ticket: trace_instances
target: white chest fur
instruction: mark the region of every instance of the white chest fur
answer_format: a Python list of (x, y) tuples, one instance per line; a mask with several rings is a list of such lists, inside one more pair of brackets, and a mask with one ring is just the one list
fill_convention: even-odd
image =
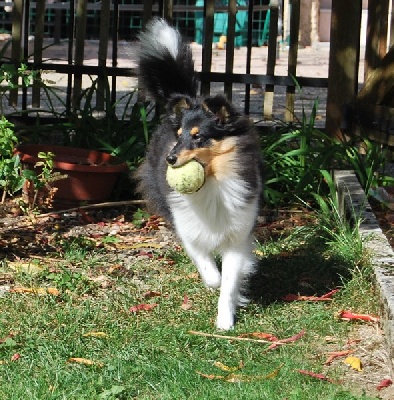
[(249, 191), (242, 180), (232, 177), (225, 180), (219, 181), (212, 177), (208, 179), (202, 188), (196, 193), (185, 195), (172, 192), (169, 197), (169, 202), (174, 218), (174, 222), (177, 232), (183, 241), (192, 242), (208, 251), (218, 250), (232, 243), (237, 243), (237, 239), (246, 237), (253, 228), (257, 211), (258, 196), (251, 199)]

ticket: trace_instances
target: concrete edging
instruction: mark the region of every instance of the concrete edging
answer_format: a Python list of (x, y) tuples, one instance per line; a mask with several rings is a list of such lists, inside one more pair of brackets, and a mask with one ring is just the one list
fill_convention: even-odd
[(334, 180), (337, 187), (339, 206), (339, 211), (349, 218), (356, 216), (361, 219), (360, 230), (362, 238), (369, 238), (365, 241), (365, 245), (372, 255), (372, 264), (374, 272), (381, 303), (381, 322), (384, 333), (385, 333), (391, 371), (394, 372), (394, 252), (386, 237), (383, 233), (373, 212), (366, 196), (354, 172), (345, 170), (347, 171), (334, 171)]

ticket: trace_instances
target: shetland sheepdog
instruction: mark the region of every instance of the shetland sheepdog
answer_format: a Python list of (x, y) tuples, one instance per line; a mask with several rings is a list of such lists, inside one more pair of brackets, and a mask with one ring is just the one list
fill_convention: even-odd
[[(243, 116), (222, 96), (207, 97), (201, 100), (196, 99), (198, 83), (190, 46), (183, 41), (178, 31), (161, 19), (153, 19), (139, 37), (140, 44), (139, 57), (139, 78), (143, 88), (157, 101), (165, 104), (166, 112), (158, 129), (154, 132), (147, 150), (146, 159), (138, 170), (139, 189), (152, 211), (162, 216), (174, 227), (186, 251), (196, 266), (205, 285), (211, 288), (220, 288), (216, 325), (218, 329), (228, 330), (234, 327), (237, 306), (246, 303), (242, 288), (255, 266), (253, 230), (258, 213), (260, 195), (262, 190), (262, 165), (259, 139), (249, 118)], [(193, 159), (201, 163), (205, 171), (205, 183), (197, 192), (190, 194), (181, 194), (171, 189), (166, 181), (166, 171), (169, 164), (177, 168)], [(221, 255), (221, 269), (215, 262), (214, 255)]]

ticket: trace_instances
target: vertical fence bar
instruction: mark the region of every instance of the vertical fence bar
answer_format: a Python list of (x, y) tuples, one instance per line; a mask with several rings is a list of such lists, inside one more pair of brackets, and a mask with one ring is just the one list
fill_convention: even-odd
[[(202, 72), (211, 72), (212, 56), (212, 49), (214, 29), (214, 22), (215, 0), (206, 0), (204, 3), (204, 20), (203, 37), (202, 60)], [(201, 83), (201, 94), (204, 96), (208, 96), (210, 93), (210, 81), (204, 79)]]
[[(77, 0), (76, 15), (75, 50), (75, 56), (74, 58), (76, 66), (83, 65), (84, 59), (84, 50), (86, 30), (87, 0)], [(74, 73), (74, 82), (72, 102), (74, 108), (78, 108), (80, 103), (80, 99), (82, 86), (82, 73)]]
[[(68, 44), (67, 59), (67, 63), (70, 67), (73, 63), (74, 36), (75, 20), (75, 0), (70, 0), (69, 7), (69, 16), (70, 20), (68, 26), (69, 31), (68, 32)], [(67, 77), (66, 102), (66, 113), (68, 116), (71, 112), (72, 89), (73, 77), (71, 72), (67, 72)]]
[[(142, 22), (142, 26), (144, 29), (146, 25), (152, 17), (153, 13), (153, 0), (146, 0), (148, 1), (144, 1), (143, 5)], [(146, 94), (144, 88), (141, 88), (139, 84), (138, 85), (138, 93), (137, 98), (138, 96), (138, 101), (143, 102), (146, 100)], [(157, 107), (156, 112), (158, 115), (159, 111)]]
[[(42, 62), (43, 40), (44, 34), (44, 30), (45, 4), (45, 0), (36, 0), (36, 18), (35, 22), (34, 43), (34, 47), (33, 58), (34, 64), (39, 64)], [(34, 81), (32, 91), (32, 107), (40, 107), (40, 84)]]
[(173, 0), (165, 0), (163, 6), (163, 18), (166, 19), (171, 25), (173, 22)]
[[(105, 104), (106, 88), (108, 84), (108, 76), (104, 73), (107, 62), (108, 45), (109, 41), (110, 20), (110, 16), (111, 0), (101, 0), (100, 24), (99, 35), (98, 62), (98, 66), (101, 67), (103, 72), (98, 76), (96, 101), (96, 105), (98, 110), (104, 110)], [(112, 46), (114, 45), (112, 42)]]
[[(14, 0), (14, 3), (12, 11), (12, 34), (11, 43), (12, 47), (11, 50), (11, 60), (17, 67), (20, 65), (22, 53), (22, 27), (24, 11), (23, 12), (24, 0)], [(10, 91), (9, 102), (10, 106), (16, 107), (18, 103), (18, 89), (14, 89)], [(18, 84), (18, 80), (17, 78), (13, 80), (13, 84)]]
[[(226, 52), (226, 59), (225, 72), (232, 75), (234, 66), (234, 58), (235, 36), (236, 19), (237, 5), (236, 0), (229, 0), (228, 5), (228, 25), (227, 29)], [(224, 94), (230, 102), (232, 99), (232, 95), (233, 83), (224, 83)]]
[[(300, 0), (292, 0), (291, 6), (290, 17), (290, 32), (289, 45), (288, 68), (288, 75), (291, 76), (296, 77), (296, 73), (298, 53), (298, 43), (300, 20)], [(295, 86), (288, 86), (286, 92), (286, 100), (285, 121), (293, 121), (294, 117)]]
[[(28, 61), (29, 47), (28, 49), (29, 43), (29, 26), (30, 18), (29, 14), (30, 10), (30, 0), (25, 0), (24, 4), (23, 15), (23, 27), (22, 32), (23, 36), (22, 57), (23, 61), (26, 62)], [(22, 110), (27, 110), (27, 87), (24, 85), (22, 85)]]
[[(269, 26), (268, 50), (267, 63), (267, 67), (266, 74), (269, 76), (274, 76), (277, 56), (278, 36), (278, 19), (279, 15), (278, 0), (270, 1)], [(274, 85), (268, 84), (265, 87), (263, 110), (263, 115), (265, 119), (273, 119), (273, 112), (274, 90), (275, 89)]]
[[(246, 74), (251, 74), (251, 56), (252, 50), (253, 28), (253, 1), (249, 0), (248, 5), (248, 22), (247, 41), (246, 70)], [(245, 98), (244, 111), (247, 116), (250, 112), (250, 84), (245, 84)]]
[[(112, 67), (117, 67), (118, 63), (118, 42), (119, 20), (119, 0), (113, 0), (113, 16), (112, 39)], [(111, 103), (113, 106), (116, 104), (117, 82), (117, 78), (115, 74), (113, 74), (111, 82)]]
[(142, 26), (145, 27), (147, 23), (152, 17), (153, 0), (147, 0), (143, 2), (143, 7), (142, 22)]

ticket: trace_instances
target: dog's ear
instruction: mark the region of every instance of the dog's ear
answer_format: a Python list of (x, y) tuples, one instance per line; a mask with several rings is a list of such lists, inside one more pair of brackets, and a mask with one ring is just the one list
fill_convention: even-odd
[(192, 105), (192, 99), (187, 96), (180, 95), (176, 95), (171, 98), (167, 105), (167, 113), (171, 116), (176, 118), (176, 119), (181, 117), (184, 111), (190, 109)]
[(232, 120), (240, 115), (236, 110), (223, 96), (217, 95), (217, 96), (205, 98), (203, 102), (202, 101), (202, 106), (206, 111), (211, 113), (215, 115), (219, 123), (224, 124), (230, 123)]

